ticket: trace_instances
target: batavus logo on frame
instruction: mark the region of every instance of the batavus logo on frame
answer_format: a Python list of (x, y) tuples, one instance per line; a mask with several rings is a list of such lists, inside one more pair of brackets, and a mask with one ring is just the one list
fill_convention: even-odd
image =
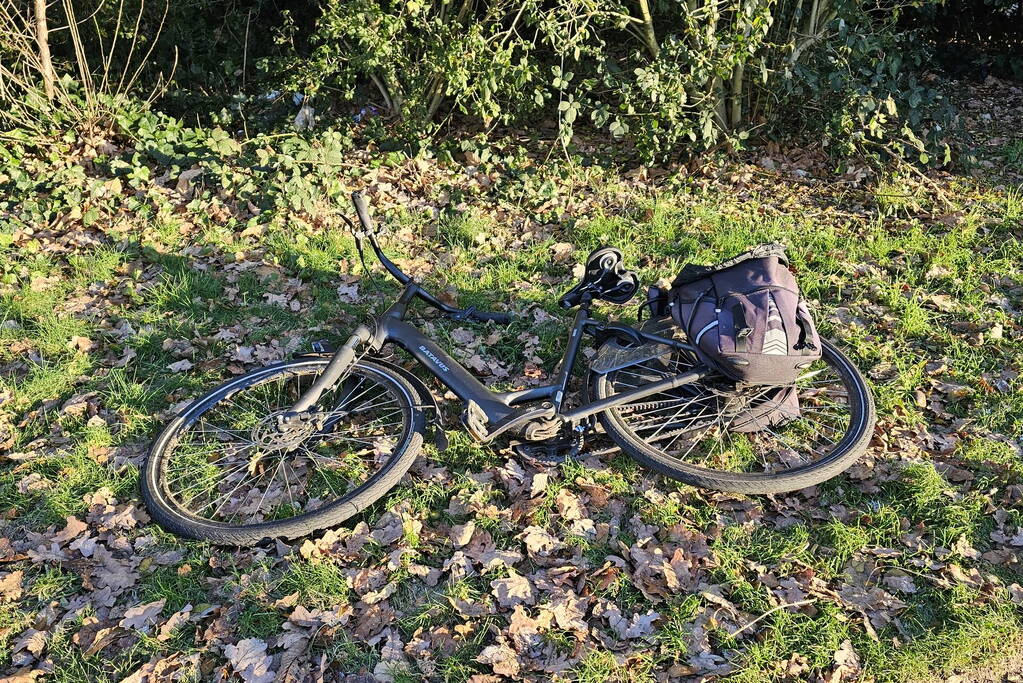
[(450, 368), (444, 363), (433, 353), (423, 345), (420, 345), (418, 348), (436, 365), (445, 372), (449, 372)]

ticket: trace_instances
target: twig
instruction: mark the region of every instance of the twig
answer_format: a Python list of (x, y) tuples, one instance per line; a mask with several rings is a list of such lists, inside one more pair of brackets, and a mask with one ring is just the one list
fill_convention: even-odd
[(386, 107), (391, 114), (396, 114), (394, 103), (393, 103), (387, 88), (383, 81), (374, 73), (370, 73), (371, 80), (377, 88), (384, 99), (384, 103)]
[(791, 603), (781, 604), (769, 610), (728, 635), (733, 638), (771, 614), (779, 610), (789, 607), (797, 607), (806, 605), (815, 602), (817, 598), (812, 598)]
[(244, 41), (242, 76), (242, 91), (246, 92), (247, 59), (252, 8), (250, 8), (247, 17)]

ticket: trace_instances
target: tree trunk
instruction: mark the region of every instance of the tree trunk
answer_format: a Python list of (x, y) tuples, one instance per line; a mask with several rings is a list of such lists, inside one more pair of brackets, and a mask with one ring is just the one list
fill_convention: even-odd
[(728, 110), (724, 88), (724, 84), (722, 80), (719, 76), (715, 76), (712, 81), (711, 88), (711, 93), (714, 99), (714, 115), (719, 127), (723, 131), (728, 131), (730, 128), (728, 118)]
[(659, 47), (654, 28), (648, 0), (638, 0), (639, 7), (643, 23), (643, 33), (645, 42), (652, 59), (657, 59), (659, 55)]
[(48, 37), (48, 27), (46, 15), (46, 0), (34, 0), (35, 26), (36, 40), (39, 52), (39, 67), (44, 84), (44, 89), (47, 99), (52, 101), (55, 96), (55, 83), (56, 79), (50, 53)]
[(734, 66), (731, 82), (730, 122), (731, 130), (739, 128), (742, 122), (743, 99), (744, 83), (744, 63), (739, 63)]

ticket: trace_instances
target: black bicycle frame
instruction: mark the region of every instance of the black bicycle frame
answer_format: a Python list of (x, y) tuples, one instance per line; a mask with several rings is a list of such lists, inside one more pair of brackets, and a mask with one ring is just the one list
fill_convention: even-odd
[[(367, 344), (372, 351), (378, 351), (390, 341), (405, 349), (467, 405), (468, 425), (476, 437), (487, 440), (512, 427), (537, 419), (559, 419), (570, 426), (608, 408), (699, 381), (710, 371), (706, 366), (700, 365), (686, 372), (566, 411), (562, 410), (564, 397), (583, 335), (604, 331), (618, 334), (638, 343), (645, 341), (692, 350), (688, 345), (626, 326), (596, 321), (590, 318), (590, 298), (584, 298), (576, 314), (567, 345), (553, 384), (512, 392), (492, 392), (434, 342), (405, 321), (409, 306), (416, 298), (456, 320), (473, 319), (477, 321), (507, 319), (506, 314), (480, 313), (471, 308), (463, 310), (447, 305), (419, 286), (384, 254), (377, 241), (366, 203), (359, 192), (351, 195), (363, 230), (359, 230), (345, 217), (352, 230), (361, 257), (363, 253), (363, 239), (367, 239), (381, 264), (405, 288), (398, 300), (375, 321), (375, 329), (361, 325), (337, 352), (313, 384), (280, 419), (282, 424), (316, 416), (311, 410), (324, 391), (334, 386), (358, 359), (358, 349)], [(540, 402), (540, 407), (517, 407), (521, 404)]]
[[(552, 384), (511, 392), (492, 392), (437, 344), (405, 320), (410, 303), (417, 297), (432, 305), (435, 299), (416, 284), (409, 282), (398, 301), (377, 318), (374, 330), (362, 325), (337, 352), (318, 379), (289, 411), (293, 415), (298, 415), (312, 407), (324, 391), (333, 386), (356, 360), (358, 348), (364, 344), (376, 351), (389, 342), (395, 343), (410, 353), (456, 396), (466, 403), (473, 402), (482, 410), (487, 424), (508, 423), (530, 410), (519, 405), (542, 401), (551, 416), (573, 424), (605, 409), (698, 381), (708, 373), (707, 367), (699, 366), (689, 371), (566, 411), (562, 410), (567, 387), (583, 336), (609, 328), (608, 324), (591, 318), (588, 304), (581, 306), (577, 312), (557, 375)], [(635, 339), (687, 349), (691, 348), (677, 341), (632, 328), (616, 325), (616, 329)]]

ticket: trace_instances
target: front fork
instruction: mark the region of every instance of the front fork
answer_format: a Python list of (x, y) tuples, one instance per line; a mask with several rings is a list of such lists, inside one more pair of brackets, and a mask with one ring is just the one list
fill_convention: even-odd
[(356, 360), (358, 349), (362, 345), (370, 342), (375, 336), (372, 330), (364, 325), (360, 325), (345, 343), (336, 352), (324, 370), (315, 381), (290, 408), (277, 418), (279, 426), (283, 428), (297, 420), (308, 419), (309, 415), (307, 411), (317, 403), (323, 393), (334, 386), (341, 377), (345, 375)]

